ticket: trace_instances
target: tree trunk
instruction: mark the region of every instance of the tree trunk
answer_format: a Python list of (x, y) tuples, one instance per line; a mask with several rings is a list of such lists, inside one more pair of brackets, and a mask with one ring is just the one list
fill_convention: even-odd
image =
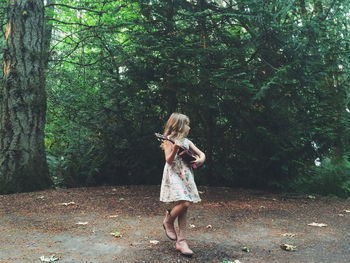
[(47, 188), (50, 184), (44, 146), (44, 131), (46, 104), (45, 79), (44, 74), (47, 59), (46, 55), (44, 35), (45, 30), (44, 23), (44, 9), (43, 0), (10, 0), (8, 10), (8, 22), (6, 28), (6, 43), (4, 53), (4, 81), (1, 95), (0, 152), (0, 193), (7, 193), (37, 190)]

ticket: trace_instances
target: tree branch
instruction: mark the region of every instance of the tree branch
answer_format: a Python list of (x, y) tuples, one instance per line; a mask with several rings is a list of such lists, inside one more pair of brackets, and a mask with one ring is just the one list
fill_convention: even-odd
[(66, 60), (64, 59), (54, 60), (50, 60), (50, 62), (64, 62), (72, 64), (81, 66), (86, 67), (94, 65), (103, 60), (109, 58), (109, 56), (104, 56), (106, 57), (103, 57), (99, 59), (94, 62), (90, 63), (82, 63), (71, 61)]
[(88, 25), (76, 22), (66, 22), (52, 18), (51, 18), (46, 21), (55, 21), (55, 22), (67, 25), (77, 25), (90, 28), (98, 27), (96, 26)]
[(58, 6), (63, 7), (65, 7), (71, 9), (82, 11), (82, 10), (90, 12), (96, 13), (100, 15), (106, 13), (106, 11), (95, 11), (97, 10), (81, 7), (76, 7), (64, 4), (48, 4), (50, 5), (46, 5), (45, 8), (50, 7)]

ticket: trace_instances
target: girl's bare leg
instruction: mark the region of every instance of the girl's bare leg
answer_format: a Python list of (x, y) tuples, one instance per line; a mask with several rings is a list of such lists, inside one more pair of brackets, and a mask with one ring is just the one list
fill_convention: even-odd
[(180, 201), (176, 203), (176, 204), (171, 210), (167, 210), (166, 213), (165, 217), (163, 221), (163, 227), (165, 230), (167, 237), (172, 240), (177, 240), (177, 235), (174, 226), (175, 219), (182, 213), (185, 208), (186, 210), (190, 202), (184, 201)]
[(178, 201), (174, 207), (173, 207), (171, 211), (171, 215), (175, 217), (175, 218), (179, 216), (183, 211), (189, 207), (190, 203), (187, 201)]

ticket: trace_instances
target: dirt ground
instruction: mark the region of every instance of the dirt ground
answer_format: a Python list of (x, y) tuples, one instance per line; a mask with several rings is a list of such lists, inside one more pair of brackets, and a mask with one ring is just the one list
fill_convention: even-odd
[[(331, 198), (273, 194), (265, 192), (230, 188), (199, 187), (203, 202), (190, 206), (188, 222), (188, 241), (195, 254), (192, 258), (184, 258), (174, 248), (174, 242), (166, 238), (161, 224), (165, 211), (166, 205), (159, 202), (159, 186), (146, 186), (114, 187), (103, 187), (54, 190), (8, 195), (0, 195), (0, 263), (12, 263), (41, 262), (39, 257), (55, 255), (59, 262), (91, 262), (95, 263), (126, 262), (202, 262), (226, 262), (238, 260), (242, 263), (249, 262), (333, 262), (350, 262), (350, 200)], [(296, 251), (290, 252), (280, 249), (282, 243), (296, 246)], [(307, 226), (312, 222), (328, 224), (324, 227)], [(111, 236), (117, 231), (121, 233), (121, 237)], [(242, 251), (242, 247), (249, 247), (249, 252)], [(290, 232), (293, 236), (283, 236)]]

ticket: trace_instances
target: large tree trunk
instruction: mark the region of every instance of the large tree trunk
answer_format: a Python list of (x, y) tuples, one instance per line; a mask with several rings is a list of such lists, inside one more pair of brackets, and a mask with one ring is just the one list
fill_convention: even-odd
[(50, 184), (44, 146), (44, 131), (46, 104), (46, 100), (44, 70), (47, 59), (46, 55), (44, 35), (44, 9), (43, 0), (9, 0), (8, 21), (6, 29), (6, 44), (4, 54), (4, 83), (1, 95), (0, 107), (1, 112), (0, 133), (0, 193), (6, 193), (37, 190), (47, 188)]

